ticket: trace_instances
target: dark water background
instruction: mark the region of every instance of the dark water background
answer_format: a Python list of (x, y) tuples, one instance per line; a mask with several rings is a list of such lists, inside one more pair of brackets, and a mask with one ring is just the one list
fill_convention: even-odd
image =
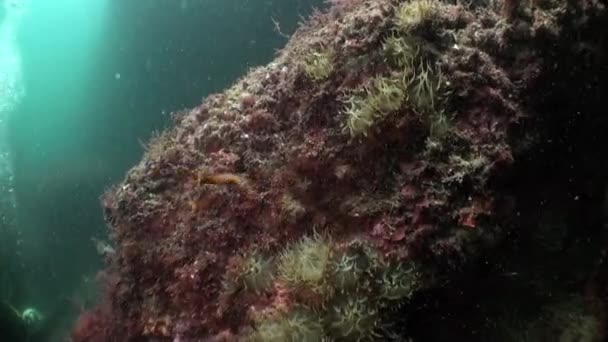
[[(307, 16), (313, 7), (322, 7), (322, 0), (59, 0), (33, 0), (19, 35), (27, 92), (21, 107), (12, 120), (10, 138), (15, 158), (16, 187), (18, 203), (18, 228), (21, 233), (13, 277), (14, 287), (22, 289), (13, 299), (15, 307), (33, 306), (50, 316), (70, 298), (72, 302), (83, 303), (89, 295), (95, 274), (102, 265), (91, 237), (106, 238), (106, 229), (98, 199), (105, 188), (121, 180), (127, 170), (141, 158), (143, 142), (155, 131), (168, 126), (170, 111), (198, 105), (206, 94), (223, 90), (251, 67), (269, 62), (277, 49), (287, 41), (275, 32), (271, 17), (279, 21), (283, 32), (293, 33), (301, 16)], [(66, 317), (73, 316), (75, 311), (60, 313)]]

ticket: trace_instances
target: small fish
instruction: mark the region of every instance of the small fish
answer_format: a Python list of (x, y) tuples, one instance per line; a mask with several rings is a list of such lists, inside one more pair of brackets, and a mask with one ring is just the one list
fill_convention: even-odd
[(208, 175), (203, 174), (198, 176), (198, 184), (200, 185), (204, 184), (225, 185), (230, 184), (239, 185), (243, 185), (245, 182), (244, 178), (238, 175), (230, 173), (220, 173), (216, 174), (206, 174)]

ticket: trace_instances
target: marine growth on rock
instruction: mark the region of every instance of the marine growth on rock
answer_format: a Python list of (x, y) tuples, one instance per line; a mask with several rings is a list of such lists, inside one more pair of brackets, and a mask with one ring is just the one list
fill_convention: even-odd
[(305, 20), (271, 64), (254, 68), (223, 93), (210, 94), (200, 105), (176, 116), (174, 126), (150, 144), (140, 163), (128, 172), (123, 181), (103, 196), (104, 212), (117, 248), (108, 265), (107, 295), (96, 311), (83, 315), (74, 341), (185, 341), (443, 341), (448, 340), (518, 341), (599, 340), (606, 337), (608, 279), (605, 254), (608, 240), (604, 231), (607, 164), (604, 157), (584, 159), (586, 151), (608, 147), (603, 129), (608, 124), (600, 94), (607, 93), (608, 14), (602, 1), (504, 1), (380, 0), (332, 1), (333, 6)]

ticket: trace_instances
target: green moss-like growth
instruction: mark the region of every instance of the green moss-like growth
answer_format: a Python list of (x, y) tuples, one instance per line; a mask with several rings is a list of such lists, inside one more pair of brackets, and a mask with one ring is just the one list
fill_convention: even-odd
[(303, 63), (303, 67), (305, 72), (308, 77), (314, 81), (319, 82), (326, 80), (330, 76), (334, 69), (333, 58), (333, 53), (329, 51), (324, 51), (320, 52), (312, 52), (308, 54), (304, 58)]
[(338, 341), (370, 341), (377, 340), (381, 337), (378, 333), (381, 320), (379, 311), (377, 305), (372, 299), (365, 296), (349, 295), (345, 295), (338, 298), (332, 304), (326, 318), (326, 325), (330, 335)]
[(400, 4), (395, 11), (395, 26), (401, 30), (406, 32), (411, 30), (422, 23), (432, 18), (436, 14), (437, 8), (437, 0), (414, 0), (412, 1), (407, 1)]
[(288, 288), (292, 292), (301, 298), (306, 298), (309, 304), (322, 302), (327, 297), (331, 294), (332, 287), (327, 283), (327, 275), (331, 272), (332, 245), (329, 239), (324, 236), (316, 234), (312, 237), (307, 236), (285, 250), (282, 254), (279, 261), (279, 278)]
[(297, 308), (288, 314), (274, 319), (266, 320), (257, 325), (256, 329), (250, 336), (248, 340), (252, 342), (284, 342), (288, 341), (317, 342), (323, 341), (324, 337), (324, 332), (321, 320), (316, 314), (309, 310), (302, 308)]

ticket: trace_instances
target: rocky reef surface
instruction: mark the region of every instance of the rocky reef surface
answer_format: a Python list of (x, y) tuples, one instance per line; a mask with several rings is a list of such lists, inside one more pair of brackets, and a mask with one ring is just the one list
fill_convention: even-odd
[(608, 14), (605, 2), (594, 0), (469, 1), (413, 0), (333, 0), (330, 8), (307, 19), (269, 65), (255, 68), (224, 92), (207, 96), (199, 107), (174, 114), (175, 126), (152, 139), (141, 162), (101, 199), (116, 248), (103, 275), (107, 294), (94, 310), (82, 314), (73, 332), (73, 341), (495, 341), (599, 341), (607, 336), (608, 274), (606, 220), (608, 122), (604, 98), (608, 91)]

